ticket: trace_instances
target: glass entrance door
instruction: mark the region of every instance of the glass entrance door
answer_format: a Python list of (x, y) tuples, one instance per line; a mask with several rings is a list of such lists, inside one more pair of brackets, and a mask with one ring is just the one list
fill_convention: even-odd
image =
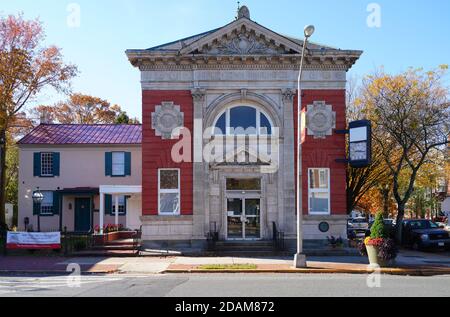
[(260, 199), (245, 199), (245, 224), (244, 226), (245, 234), (244, 238), (249, 239), (261, 239), (260, 220), (261, 216), (260, 209)]
[(228, 235), (228, 239), (243, 239), (244, 235), (243, 234), (243, 221), (244, 217), (243, 208), (243, 200), (236, 198), (237, 199), (230, 198), (227, 203)]
[(255, 240), (261, 238), (261, 221), (260, 198), (247, 198), (227, 198), (227, 236), (229, 240), (243, 240), (241, 239)]

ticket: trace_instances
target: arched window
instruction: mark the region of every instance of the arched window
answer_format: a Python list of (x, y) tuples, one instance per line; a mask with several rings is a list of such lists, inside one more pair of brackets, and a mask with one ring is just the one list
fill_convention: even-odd
[(271, 121), (268, 116), (259, 109), (251, 106), (237, 106), (235, 107), (230, 107), (220, 114), (214, 125), (215, 130), (214, 135), (271, 135), (273, 126)]

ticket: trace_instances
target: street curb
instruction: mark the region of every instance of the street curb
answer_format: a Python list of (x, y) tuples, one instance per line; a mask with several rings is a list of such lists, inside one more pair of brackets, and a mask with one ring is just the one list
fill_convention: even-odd
[[(27, 275), (25, 274), (34, 275), (64, 275), (68, 276), (74, 272), (60, 271), (50, 271), (30, 270), (18, 271), (4, 270), (0, 270), (0, 276), (15, 275)], [(92, 272), (88, 272), (84, 271), (80, 272), (80, 275), (107, 275), (119, 273), (118, 269), (115, 270), (99, 271)]]
[(270, 274), (268, 273), (277, 274), (358, 274), (363, 275), (372, 274), (376, 272), (383, 274), (389, 275), (412, 276), (427, 276), (450, 275), (450, 268), (441, 270), (431, 269), (410, 269), (386, 268), (378, 270), (368, 269), (369, 270), (352, 269), (290, 269), (246, 270), (211, 270), (193, 269), (189, 270), (177, 269), (169, 269), (162, 272), (161, 274), (216, 274), (220, 273), (225, 274), (237, 274), (241, 273), (256, 274)]

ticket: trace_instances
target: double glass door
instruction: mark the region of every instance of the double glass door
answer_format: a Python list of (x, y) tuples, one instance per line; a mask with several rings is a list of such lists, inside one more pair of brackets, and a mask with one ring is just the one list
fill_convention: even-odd
[(260, 198), (246, 197), (227, 198), (227, 238), (230, 240), (256, 240), (261, 239), (261, 202)]

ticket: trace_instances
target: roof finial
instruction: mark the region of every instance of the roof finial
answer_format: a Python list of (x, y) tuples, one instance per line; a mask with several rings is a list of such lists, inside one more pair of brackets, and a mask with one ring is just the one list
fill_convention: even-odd
[(238, 19), (245, 18), (250, 19), (250, 12), (247, 6), (243, 5), (245, 6), (240, 7), (240, 2), (238, 2)]

